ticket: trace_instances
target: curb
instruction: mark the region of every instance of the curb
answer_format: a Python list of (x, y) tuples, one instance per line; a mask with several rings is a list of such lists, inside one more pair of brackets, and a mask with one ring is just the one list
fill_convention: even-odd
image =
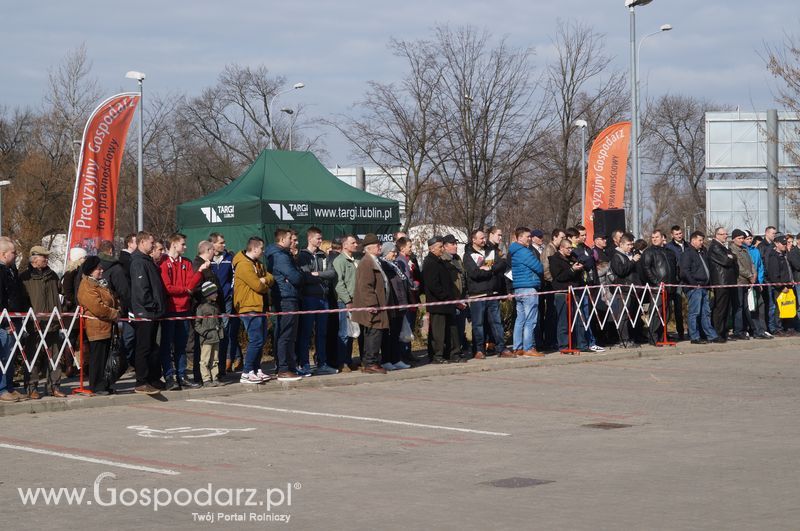
[[(579, 356), (549, 354), (543, 358), (491, 358), (484, 360), (471, 360), (468, 364), (426, 365), (412, 369), (391, 372), (385, 375), (369, 375), (358, 372), (308, 378), (297, 382), (270, 382), (266, 384), (249, 386), (233, 383), (222, 387), (176, 391), (151, 396), (128, 393), (106, 396), (87, 397), (73, 396), (66, 399), (46, 398), (15, 403), (0, 404), (0, 417), (19, 415), (55, 412), (177, 401), (200, 398), (232, 396), (251, 393), (269, 393), (306, 388), (336, 387), (366, 383), (375, 383), (426, 378), (432, 376), (457, 375), (520, 368), (527, 368), (573, 364), (715, 352), (724, 352), (732, 350), (730, 344), (691, 345), (688, 341), (673, 347), (656, 347), (650, 346), (628, 349), (613, 348), (602, 354), (583, 353)], [(794, 342), (797, 338), (777, 338), (771, 341), (740, 342), (744, 347), (735, 350), (762, 350)]]

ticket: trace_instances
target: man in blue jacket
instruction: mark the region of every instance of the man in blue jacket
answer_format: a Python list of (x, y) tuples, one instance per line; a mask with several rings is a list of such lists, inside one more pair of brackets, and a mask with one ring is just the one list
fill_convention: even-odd
[[(272, 301), (278, 312), (297, 312), (300, 307), (299, 303), (303, 282), (303, 274), (291, 255), (290, 248), (294, 234), (291, 229), (278, 228), (275, 232), (275, 243), (269, 245), (265, 252), (267, 261), (267, 270), (273, 275), (275, 283), (272, 288)], [(278, 381), (292, 381), (298, 377), (295, 349), (299, 318), (298, 314), (278, 315), (275, 334), (277, 365)]]
[[(704, 344), (708, 342), (725, 343), (725, 339), (718, 336), (711, 322), (711, 314), (708, 296), (709, 292), (710, 274), (709, 264), (705, 254), (704, 242), (705, 236), (702, 232), (696, 231), (691, 234), (690, 245), (683, 254), (681, 258), (680, 272), (682, 281), (692, 287), (686, 287), (688, 302), (688, 326), (691, 343), (696, 344)], [(705, 340), (701, 336), (701, 331), (705, 336)]]
[(513, 289), (516, 300), (516, 307), (517, 315), (514, 327), (513, 340), (515, 353), (519, 356), (528, 356), (540, 357), (544, 356), (535, 349), (535, 331), (538, 321), (538, 297), (537, 292), (541, 287), (544, 270), (542, 265), (530, 248), (531, 238), (531, 230), (525, 227), (518, 227), (515, 231), (516, 241), (511, 243), (509, 250), (509, 257), (511, 261)]

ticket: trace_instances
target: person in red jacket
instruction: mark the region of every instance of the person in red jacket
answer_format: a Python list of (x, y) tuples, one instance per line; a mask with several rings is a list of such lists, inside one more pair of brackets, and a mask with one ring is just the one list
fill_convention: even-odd
[[(202, 272), (210, 266), (210, 262), (206, 261), (194, 272), (191, 260), (182, 257), (186, 250), (186, 235), (175, 233), (168, 238), (168, 253), (160, 265), (161, 277), (165, 287), (167, 307), (165, 317), (185, 317), (190, 315), (192, 291), (203, 278)], [(161, 334), (160, 357), (167, 390), (180, 390), (185, 387), (193, 388), (199, 385), (186, 380), (186, 347), (190, 322), (189, 320), (164, 320), (161, 326)]]

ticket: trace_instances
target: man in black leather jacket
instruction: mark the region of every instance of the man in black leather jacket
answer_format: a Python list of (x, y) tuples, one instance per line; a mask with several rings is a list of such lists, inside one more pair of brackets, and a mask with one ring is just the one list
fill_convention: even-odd
[(737, 309), (731, 307), (737, 304), (736, 289), (738, 274), (738, 261), (727, 245), (728, 231), (721, 226), (715, 229), (715, 237), (709, 245), (708, 252), (711, 286), (734, 286), (732, 287), (713, 287), (713, 297), (712, 322), (717, 333), (720, 337), (728, 339), (728, 321), (732, 308), (735, 313)]
[[(677, 284), (677, 271), (675, 254), (670, 250), (664, 247), (665, 236), (661, 230), (657, 229), (651, 233), (651, 245), (642, 253), (642, 268), (646, 278), (644, 279), (649, 286), (657, 287), (661, 284)], [(653, 345), (663, 338), (663, 326), (661, 318), (667, 323), (669, 319), (669, 311), (664, 315), (662, 299), (650, 301), (657, 307), (656, 312), (650, 311), (649, 336), (649, 342)], [(676, 287), (665, 287), (665, 295), (668, 299), (675, 291)]]

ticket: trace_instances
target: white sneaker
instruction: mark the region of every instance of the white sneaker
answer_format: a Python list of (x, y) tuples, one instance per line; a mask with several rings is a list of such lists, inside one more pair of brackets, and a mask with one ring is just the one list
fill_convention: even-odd
[(252, 371), (247, 373), (243, 373), (240, 379), (240, 383), (247, 384), (259, 384), (264, 383), (264, 380), (258, 376)]
[(765, 330), (764, 332), (763, 332), (765, 336), (770, 338), (774, 337), (774, 335)]
[(271, 378), (271, 376), (267, 374), (263, 373), (263, 372), (260, 368), (255, 375), (263, 381), (261, 382), (268, 382)]
[(605, 352), (606, 349), (597, 345), (593, 345), (589, 347), (590, 350), (594, 352)]

